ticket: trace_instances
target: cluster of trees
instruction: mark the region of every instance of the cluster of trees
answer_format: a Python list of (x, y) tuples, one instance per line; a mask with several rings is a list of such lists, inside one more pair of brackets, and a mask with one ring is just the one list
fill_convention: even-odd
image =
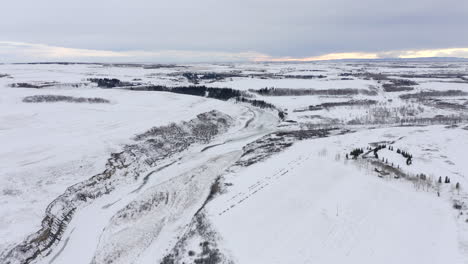
[(236, 98), (241, 96), (242, 95), (241, 91), (229, 88), (205, 88), (206, 92), (206, 96), (210, 98), (214, 98), (222, 100), (228, 100), (232, 98)]
[(411, 165), (412, 163), (412, 158), (413, 156), (407, 152), (405, 151), (403, 151), (399, 149), (397, 149), (397, 153), (400, 154), (407, 159), (406, 161), (407, 165)]
[(419, 179), (424, 180), (428, 179), (427, 178), (427, 177), (424, 173), (420, 173), (422, 174), (416, 175)]
[[(444, 184), (445, 182), (446, 184), (451, 182), (450, 178), (447, 176), (445, 176), (444, 180)], [(455, 186), (456, 189), (460, 189), (460, 184), (458, 181)], [(441, 184), (442, 182), (442, 177), (440, 176), (438, 180), (438, 183)]]
[(89, 78), (88, 81), (95, 83), (101, 88), (112, 88), (116, 87), (133, 86), (138, 85), (135, 83), (119, 81), (121, 80), (114, 78)]
[(399, 149), (397, 149), (397, 153), (402, 155), (402, 156), (406, 158), (411, 157), (412, 159), (412, 155), (405, 151), (403, 151)]
[(418, 83), (410, 80), (402, 79), (388, 79), (389, 82), (382, 85), (382, 88), (383, 86), (385, 92), (393, 92), (410, 91), (414, 89), (414, 88), (410, 86), (418, 85)]
[(386, 83), (388, 84), (383, 84), (382, 86), (385, 92), (395, 92), (410, 91), (414, 90), (414, 88), (410, 86), (401, 86), (395, 85), (391, 83)]
[(374, 156), (377, 160), (379, 158), (378, 153), (378, 151), (384, 148), (386, 148), (386, 145), (378, 145), (375, 149), (374, 147), (373, 154), (374, 152)]
[[(351, 157), (352, 155), (353, 159), (355, 159), (360, 155), (364, 153), (364, 152), (363, 148), (354, 148), (350, 153)], [(379, 145), (373, 149), (374, 156), (378, 159), (379, 158), (378, 153), (378, 151), (382, 149), (387, 147), (387, 146), (383, 144), (384, 145)], [(372, 148), (368, 146), (366, 149), (370, 151), (372, 150)], [(349, 157), (347, 153), (346, 156), (347, 159)], [(384, 160), (383, 160), (384, 162), (386, 161)]]
[[(364, 153), (364, 150), (361, 148), (357, 148), (353, 149), (350, 153), (350, 155), (351, 155), (353, 159), (357, 159), (358, 156)], [(347, 153), (346, 156), (347, 159), (349, 157)]]
[(236, 77), (240, 77), (243, 76), (238, 73), (234, 72), (224, 73), (210, 72), (206, 72), (199, 76), (200, 79), (209, 80), (216, 80), (228, 78)]
[(411, 165), (412, 163), (412, 155), (405, 151), (403, 151), (399, 149), (397, 149), (397, 153), (400, 154), (407, 159), (406, 162), (407, 165)]
[(378, 81), (388, 80), (390, 79), (387, 75), (380, 73), (362, 72), (358, 72), (360, 73), (344, 73), (339, 75), (342, 76), (352, 76), (365, 79), (365, 80), (369, 80), (372, 79)]
[(99, 86), (97, 87), (108, 88), (112, 88), (121, 86), (121, 81), (118, 79), (112, 78), (114, 79), (104, 78), (91, 78), (87, 80), (94, 83), (95, 83)]
[(215, 88), (203, 86), (190, 86), (170, 87), (159, 85), (153, 86), (145, 87), (145, 90), (152, 91), (160, 91), (197, 96), (212, 98), (222, 100), (228, 100), (234, 98), (241, 97), (242, 95), (241, 91), (229, 88)]
[(184, 77), (190, 82), (195, 83), (193, 84), (198, 84), (198, 77), (196, 73), (186, 72), (181, 75)]
[(418, 83), (414, 81), (405, 79), (389, 79), (391, 83), (392, 83), (397, 86), (411, 86), (418, 85)]
[[(236, 97), (236, 100), (240, 102), (245, 102), (250, 104), (256, 107), (262, 108), (275, 109), (276, 109), (276, 106), (273, 105), (262, 100), (250, 99), (243, 97)], [(281, 116), (284, 116), (284, 114), (281, 110), (279, 114), (281, 118)], [(283, 114), (280, 114), (281, 113)]]
[(208, 72), (200, 73), (189, 72), (186, 72), (182, 73), (183, 78), (184, 77), (190, 82), (196, 84), (198, 84), (200, 80), (214, 80), (214, 81), (218, 80), (222, 80), (228, 78), (236, 77), (240, 77), (241, 75), (240, 74), (235, 72), (225, 73)]
[[(447, 176), (445, 176), (444, 181), (444, 183), (450, 183), (450, 178)], [(442, 183), (442, 177), (440, 176), (438, 180), (438, 183)], [(459, 183), (457, 183), (457, 190), (459, 187)]]

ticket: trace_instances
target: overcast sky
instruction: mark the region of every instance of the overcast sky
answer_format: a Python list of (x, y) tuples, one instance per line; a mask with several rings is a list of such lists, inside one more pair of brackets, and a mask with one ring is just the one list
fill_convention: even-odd
[(400, 56), (404, 54), (434, 55), (468, 57), (468, 1), (464, 0), (292, 0), (285, 1), (269, 0), (237, 0), (233, 1), (211, 0), (174, 0), (168, 1), (146, 0), (17, 0), (3, 2), (0, 20), (0, 61), (58, 60), (135, 61), (206, 61), (292, 59), (318, 59), (323, 58)]

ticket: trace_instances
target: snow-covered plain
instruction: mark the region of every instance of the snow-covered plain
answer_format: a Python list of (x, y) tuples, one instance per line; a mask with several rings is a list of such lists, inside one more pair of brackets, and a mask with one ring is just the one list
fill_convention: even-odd
[[(468, 146), (468, 64), (461, 62), (370, 62), (361, 63), (332, 62), (328, 63), (270, 63), (166, 65), (46, 64), (0, 64), (0, 251), (0, 263), (468, 263), (467, 175), (466, 150)], [(241, 90), (245, 98), (260, 100), (275, 105), (274, 109), (238, 102), (233, 98), (226, 100), (168, 92), (130, 90), (131, 88), (161, 85), (170, 87), (203, 86)], [(102, 98), (109, 102), (97, 103), (64, 101), (28, 103), (23, 98), (38, 95), (69, 96), (75, 98)], [(263, 94), (256, 91), (266, 87), (289, 89), (289, 95)], [(120, 80), (116, 87), (100, 87), (91, 78)], [(357, 147), (369, 152), (353, 159), (349, 153)], [(300, 94), (309, 89), (333, 91), (329, 94)], [(396, 152), (397, 148), (412, 155), (412, 165), (407, 165), (407, 158)], [(439, 178), (450, 177), (451, 183), (437, 183)], [(373, 152), (378, 145), (385, 145), (375, 158)], [(355, 93), (334, 94), (345, 89), (360, 91)], [(99, 179), (91, 185), (87, 179)]]
[[(15, 241), (37, 228), (40, 223), (36, 219), (42, 215), (45, 207), (67, 187), (102, 171), (110, 153), (119, 152), (122, 146), (130, 141), (132, 136), (151, 127), (190, 119), (203, 112), (222, 107), (224, 112), (236, 115), (240, 109), (218, 102), (201, 98), (164, 93), (134, 92), (122, 90), (115, 91), (96, 89), (52, 89), (45, 92), (41, 90), (20, 88), (4, 88), (0, 97), (0, 141), (2, 142), (0, 171), (3, 173), (0, 179), (3, 190), (1, 213), (2, 238), (2, 243)], [(63, 95), (106, 98), (112, 102), (108, 104), (72, 104), (68, 103), (42, 104), (26, 104), (20, 100), (25, 96), (40, 94), (58, 94)]]
[(370, 169), (345, 159), (336, 157), (355, 134), (304, 142), (272, 158), (271, 162), (259, 164), (247, 171), (233, 175), (227, 179), (233, 184), (231, 192), (208, 206), (208, 210), (214, 224), (237, 262), (242, 263), (462, 263), (463, 259), (457, 249), (457, 230), (452, 209), (438, 199), (437, 195), (416, 190), (409, 185), (397, 180), (382, 180), (374, 175)]

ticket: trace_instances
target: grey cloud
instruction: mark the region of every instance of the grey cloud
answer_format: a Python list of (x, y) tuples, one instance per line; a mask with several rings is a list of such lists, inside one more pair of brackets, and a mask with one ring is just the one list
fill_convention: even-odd
[(393, 0), (362, 0), (358, 1), (342, 0), (300, 0), (284, 1), (248, 0), (227, 1), (205, 0), (180, 0), (170, 1), (136, 0), (130, 1), (108, 0), (93, 1), (89, 0), (74, 1), (52, 0), (21, 0), (4, 2), (2, 7), (4, 11), (0, 19), (0, 40), (46, 44), (74, 48), (120, 51), (137, 50), (172, 50), (234, 52), (254, 51), (275, 56), (290, 56), (305, 57), (329, 53), (359, 51), (366, 52), (407, 49), (427, 49), (457, 47), (468, 47), (468, 34), (464, 34), (468, 25), (468, 1), (448, 0)]

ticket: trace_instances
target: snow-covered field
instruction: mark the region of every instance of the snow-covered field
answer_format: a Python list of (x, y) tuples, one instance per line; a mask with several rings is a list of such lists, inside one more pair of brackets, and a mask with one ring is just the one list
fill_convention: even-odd
[[(468, 263), (468, 166), (465, 158), (468, 147), (468, 62), (428, 62), (382, 61), (374, 62), (196, 64), (191, 65), (67, 64), (0, 64), (0, 263), (314, 263)], [(351, 152), (357, 149), (363, 152), (353, 157)]]

